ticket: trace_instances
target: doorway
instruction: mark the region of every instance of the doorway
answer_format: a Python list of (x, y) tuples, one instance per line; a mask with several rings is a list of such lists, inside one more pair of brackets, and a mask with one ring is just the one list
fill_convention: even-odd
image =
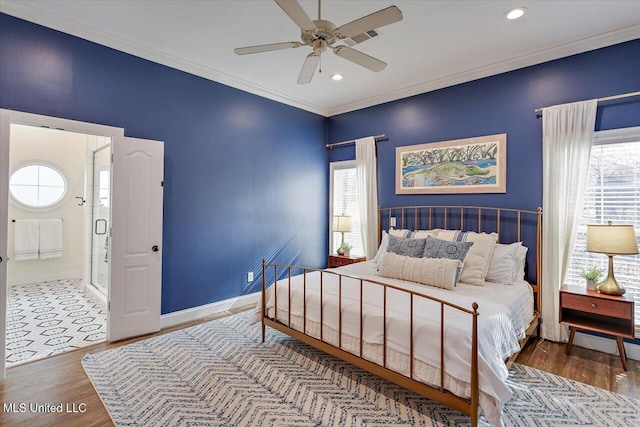
[[(90, 135), (100, 135), (111, 140), (111, 166), (109, 194), (110, 221), (106, 225), (109, 241), (104, 243), (108, 257), (106, 265), (108, 270), (107, 291), (107, 340), (111, 342), (160, 330), (160, 308), (162, 281), (162, 220), (164, 157), (164, 142), (124, 137), (124, 129), (10, 110), (0, 109), (0, 313), (6, 313), (7, 303), (7, 265), (12, 262), (8, 257), (9, 211), (9, 159), (11, 140), (11, 125), (15, 124), (50, 129), (65, 130), (69, 132)], [(5, 379), (7, 318), (3, 314), (0, 318), (0, 381)], [(79, 220), (85, 236), (93, 242), (92, 230), (95, 223), (92, 215), (86, 224)], [(92, 260), (87, 259), (82, 278), (90, 277)], [(82, 197), (71, 192), (65, 197), (76, 199), (80, 204)], [(93, 163), (93, 154), (101, 145), (92, 149), (91, 158)], [(87, 199), (85, 195), (83, 204), (86, 209)]]
[[(10, 367), (105, 341), (107, 333), (108, 269), (107, 261), (109, 256), (106, 224), (110, 223), (110, 138), (28, 125), (11, 124), (10, 128), (8, 234), (9, 252), (7, 302), (6, 365)], [(102, 227), (92, 227), (90, 236), (87, 231), (94, 222)]]

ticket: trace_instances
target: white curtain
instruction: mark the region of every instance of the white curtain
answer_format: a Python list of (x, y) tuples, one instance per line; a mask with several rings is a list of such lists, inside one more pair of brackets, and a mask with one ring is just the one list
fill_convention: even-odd
[(364, 253), (367, 259), (373, 259), (377, 253), (378, 233), (378, 216), (377, 177), (376, 144), (373, 136), (355, 140), (358, 203), (361, 223), (361, 235)]
[(578, 224), (582, 209), (589, 166), (591, 147), (595, 124), (597, 100), (586, 101), (543, 108), (543, 220), (542, 243), (542, 337), (554, 341), (567, 341), (567, 328), (559, 324), (559, 289), (564, 282), (573, 247)]

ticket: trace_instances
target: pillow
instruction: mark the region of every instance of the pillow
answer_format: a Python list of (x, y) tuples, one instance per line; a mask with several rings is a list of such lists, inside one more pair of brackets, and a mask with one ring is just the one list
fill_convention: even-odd
[(516, 256), (518, 249), (521, 245), (521, 242), (518, 242), (510, 244), (496, 244), (495, 247), (488, 272), (486, 277), (486, 281), (503, 284), (512, 284), (515, 282), (516, 272)]
[(414, 238), (426, 238), (430, 236), (432, 237), (436, 237), (437, 235), (437, 230), (416, 230), (412, 232), (411, 233), (409, 237)]
[(409, 257), (419, 258), (423, 257), (426, 239), (418, 239), (397, 237), (389, 233), (388, 240), (387, 253), (391, 252), (400, 255), (411, 256)]
[(426, 238), (423, 256), (427, 258), (438, 258), (457, 259), (463, 263), (471, 247), (475, 243), (471, 242), (453, 242), (429, 236)]
[(387, 253), (380, 264), (380, 276), (391, 278), (404, 280), (427, 285), (439, 288), (453, 290), (457, 283), (458, 272), (462, 265), (462, 261), (443, 258), (415, 258), (406, 256), (398, 255), (394, 253)]
[(409, 237), (409, 236), (411, 233), (411, 231), (407, 229), (398, 229), (390, 228), (388, 234), (391, 235), (398, 237)]
[[(516, 263), (514, 281), (525, 280), (525, 269), (526, 257), (528, 249), (526, 246), (522, 245), (518, 247), (516, 254)], [(537, 279), (540, 280), (540, 278)]]
[(382, 236), (380, 245), (376, 254), (373, 260), (376, 265), (380, 262), (381, 258), (383, 257), (387, 250), (388, 242), (388, 234), (384, 229), (382, 232)]
[(497, 233), (488, 234), (484, 233), (468, 232), (452, 230), (442, 230), (438, 232), (438, 238), (450, 241), (456, 241), (460, 242), (465, 241), (474, 243), (470, 249), (465, 260), (460, 279), (461, 282), (480, 286), (484, 285), (485, 280), (498, 237)]

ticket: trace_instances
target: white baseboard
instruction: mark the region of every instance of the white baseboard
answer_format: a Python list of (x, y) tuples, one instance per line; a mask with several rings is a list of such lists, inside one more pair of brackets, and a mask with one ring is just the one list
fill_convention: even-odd
[(37, 275), (14, 278), (10, 277), (11, 276), (9, 273), (8, 281), (8, 285), (19, 285), (39, 282), (57, 280), (74, 279), (83, 277), (83, 272), (80, 270), (76, 270), (72, 271), (68, 271), (62, 272), (41, 274)]
[[(617, 346), (615, 339), (601, 337), (577, 332), (574, 338), (573, 345), (574, 345), (610, 354), (614, 354), (618, 355)], [(635, 360), (640, 360), (640, 345), (629, 343), (624, 343), (627, 358)]]
[(259, 291), (254, 293), (240, 296), (209, 304), (195, 307), (170, 313), (161, 315), (161, 327), (162, 329), (206, 317), (235, 308), (251, 304), (257, 304), (261, 297), (261, 292)]

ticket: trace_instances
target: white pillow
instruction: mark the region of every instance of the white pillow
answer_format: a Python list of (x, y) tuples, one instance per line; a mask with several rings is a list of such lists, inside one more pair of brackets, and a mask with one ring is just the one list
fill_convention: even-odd
[(401, 237), (405, 238), (410, 236), (409, 235), (411, 234), (411, 231), (407, 229), (398, 229), (390, 228), (389, 230), (389, 234), (397, 237)]
[(516, 256), (518, 249), (521, 245), (521, 242), (517, 242), (510, 244), (496, 244), (495, 247), (488, 272), (486, 277), (486, 281), (503, 284), (513, 284), (516, 276)]
[(387, 250), (388, 244), (388, 235), (387, 231), (383, 230), (382, 232), (382, 236), (380, 245), (376, 255), (375, 256), (373, 260), (376, 265), (380, 262), (381, 258), (383, 257)]
[[(526, 257), (528, 249), (525, 245), (520, 245), (516, 253), (516, 261), (514, 281), (525, 280), (525, 269)], [(536, 280), (540, 281), (540, 277)]]
[(416, 258), (400, 255), (393, 253), (387, 253), (381, 261), (379, 275), (385, 277), (404, 280), (427, 285), (439, 288), (453, 290), (457, 283), (458, 270), (462, 267), (462, 262), (458, 260), (454, 260), (443, 258)]
[(433, 237), (437, 237), (437, 230), (416, 230), (411, 233), (410, 237), (413, 238), (425, 238), (429, 236)]
[(482, 286), (485, 282), (485, 280), (498, 237), (498, 233), (493, 233), (489, 234), (485, 233), (467, 232), (456, 230), (440, 230), (437, 234), (437, 238), (450, 241), (465, 241), (474, 243), (471, 247), (465, 260), (460, 279), (461, 282), (469, 284)]

